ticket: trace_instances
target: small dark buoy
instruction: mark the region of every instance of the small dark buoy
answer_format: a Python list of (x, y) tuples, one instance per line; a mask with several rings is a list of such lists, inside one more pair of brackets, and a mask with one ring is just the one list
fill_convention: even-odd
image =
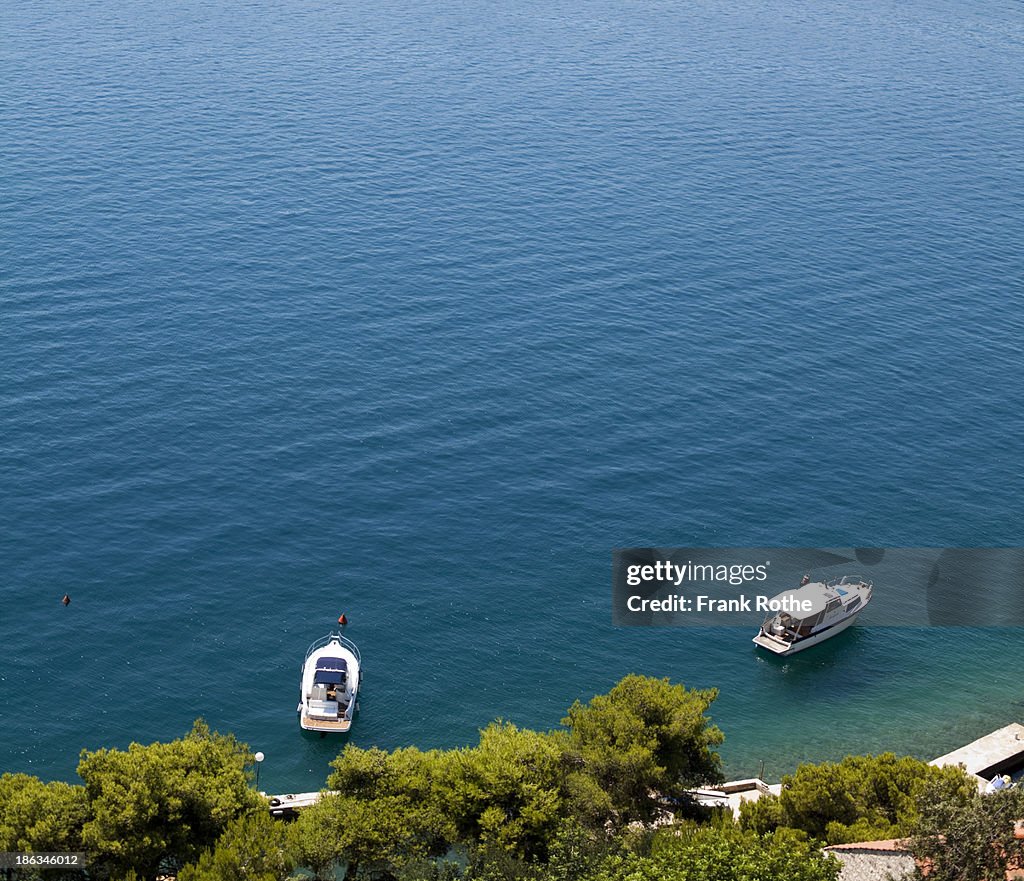
[(68, 606), (70, 604), (71, 600), (70, 596), (66, 592), (61, 601), (64, 606)]
[(343, 612), (338, 619), (338, 624), (342, 626), (347, 625), (348, 621), (346, 616)]

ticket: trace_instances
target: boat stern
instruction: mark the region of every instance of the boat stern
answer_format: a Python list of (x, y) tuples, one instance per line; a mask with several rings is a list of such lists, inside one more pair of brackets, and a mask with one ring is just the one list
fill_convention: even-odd
[(793, 648), (793, 644), (777, 639), (762, 632), (752, 639), (752, 642), (765, 649), (779, 655), (783, 655), (791, 652)]
[(300, 712), (300, 727), (304, 730), (325, 733), (345, 733), (349, 731), (353, 720), (343, 715), (332, 718), (319, 718), (308, 713), (304, 707)]

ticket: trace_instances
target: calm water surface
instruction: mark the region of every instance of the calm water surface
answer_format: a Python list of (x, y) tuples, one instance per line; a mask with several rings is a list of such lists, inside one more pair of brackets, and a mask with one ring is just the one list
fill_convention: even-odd
[(609, 549), (629, 545), (956, 546), (1023, 545), (1024, 126), (1021, 5), (1014, 2), (660, 2), (376, 3), (11, 1), (3, 8), (0, 95), (0, 411), (0, 769), (72, 779), (80, 749), (173, 738), (199, 715), (267, 753), (260, 784), (283, 791), (318, 787), (336, 745), (300, 736), (294, 714), (301, 654), (345, 610), (367, 666), (356, 744), (465, 744), (494, 716), (537, 728), (557, 724), (567, 706), (636, 671), (722, 689), (714, 709), (729, 773), (778, 775), (801, 762), (884, 748), (930, 757), (1024, 715), (1024, 638), (1019, 631), (856, 630), (782, 664), (756, 655), (745, 630), (618, 630), (610, 625)]

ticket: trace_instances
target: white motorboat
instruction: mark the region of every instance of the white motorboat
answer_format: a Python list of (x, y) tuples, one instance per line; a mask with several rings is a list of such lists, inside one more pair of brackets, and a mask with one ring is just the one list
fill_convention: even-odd
[(311, 731), (343, 733), (349, 731), (357, 708), (358, 692), (361, 680), (361, 658), (356, 644), (339, 633), (331, 633), (312, 644), (307, 651), (302, 667), (300, 701), (297, 709), (301, 728)]
[(872, 584), (861, 579), (847, 576), (830, 582), (811, 582), (806, 578), (799, 588), (780, 594), (769, 602), (769, 608), (781, 609), (766, 618), (753, 642), (757, 645), (778, 655), (789, 655), (823, 642), (850, 627), (871, 599)]

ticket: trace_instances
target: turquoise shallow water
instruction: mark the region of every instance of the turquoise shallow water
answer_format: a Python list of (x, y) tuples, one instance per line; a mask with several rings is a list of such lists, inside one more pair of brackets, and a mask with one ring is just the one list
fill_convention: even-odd
[(837, 2), (404, 4), (43, 2), (7, 4), (0, 48), (0, 268), (2, 310), (0, 480), (0, 769), (71, 778), (79, 749), (173, 737), (200, 715), (266, 752), (260, 785), (285, 791), (319, 786), (335, 746), (300, 736), (293, 712), (302, 651), (345, 610), (368, 666), (355, 743), (387, 746), (464, 744), (493, 716), (540, 728), (557, 723), (565, 707), (635, 670), (722, 689), (714, 710), (730, 772), (780, 774), (800, 761), (886, 748), (930, 757), (1024, 714), (1024, 639), (1019, 631), (857, 629), (786, 664), (755, 656), (747, 631), (613, 629), (610, 623), (610, 548), (620, 546), (1024, 545), (1021, 361), (1024, 187), (1020, 6), (1013, 3)]

